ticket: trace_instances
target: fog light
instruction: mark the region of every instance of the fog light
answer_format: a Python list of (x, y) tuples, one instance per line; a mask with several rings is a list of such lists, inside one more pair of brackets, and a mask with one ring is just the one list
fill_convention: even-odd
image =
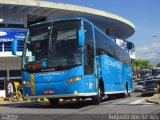
[(26, 81), (21, 82), (25, 85), (26, 85)]
[(74, 91), (74, 94), (77, 94), (77, 91)]
[(31, 85), (29, 81), (23, 81), (23, 83), (22, 81), (23, 85), (30, 86)]

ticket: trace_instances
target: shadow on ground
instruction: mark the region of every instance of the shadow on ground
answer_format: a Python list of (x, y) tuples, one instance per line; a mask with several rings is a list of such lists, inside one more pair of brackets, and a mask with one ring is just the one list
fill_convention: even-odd
[[(90, 100), (76, 101), (69, 102), (71, 101), (65, 102), (61, 102), (56, 106), (51, 105), (49, 102), (16, 102), (18, 103), (14, 102), (7, 102), (3, 104), (0, 104), (0, 106), (4, 107), (19, 108), (32, 108), (37, 109), (35, 108), (42, 109), (58, 109), (56, 108), (61, 109), (77, 109), (85, 107), (94, 105), (92, 101), (93, 100), (88, 99)], [(105, 98), (101, 101), (102, 106), (104, 104), (109, 104), (113, 102), (113, 100), (115, 100), (122, 99), (122, 98), (115, 96), (113, 97), (111, 98), (113, 99), (109, 99)]]

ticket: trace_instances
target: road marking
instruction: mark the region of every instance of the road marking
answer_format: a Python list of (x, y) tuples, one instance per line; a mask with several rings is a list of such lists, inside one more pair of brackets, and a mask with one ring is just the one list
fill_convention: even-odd
[(144, 98), (142, 99), (136, 100), (128, 104), (134, 104), (132, 105), (137, 104), (143, 104), (143, 101), (146, 99)]
[(125, 100), (117, 101), (113, 103), (114, 105), (122, 103), (120, 104), (124, 103), (125, 104), (130, 100), (126, 99)]
[(128, 100), (123, 100), (119, 101), (119, 103), (128, 102), (130, 100), (126, 99)]

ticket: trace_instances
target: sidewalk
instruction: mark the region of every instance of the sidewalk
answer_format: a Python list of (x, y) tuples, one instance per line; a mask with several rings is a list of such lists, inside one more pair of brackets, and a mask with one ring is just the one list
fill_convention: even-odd
[(147, 101), (148, 102), (158, 104), (160, 104), (160, 94), (157, 94), (153, 95), (153, 96), (148, 98)]

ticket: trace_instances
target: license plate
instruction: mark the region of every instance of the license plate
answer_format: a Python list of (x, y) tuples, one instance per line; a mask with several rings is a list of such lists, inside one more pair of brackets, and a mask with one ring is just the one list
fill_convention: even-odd
[(54, 94), (54, 91), (52, 90), (44, 90), (44, 94)]

